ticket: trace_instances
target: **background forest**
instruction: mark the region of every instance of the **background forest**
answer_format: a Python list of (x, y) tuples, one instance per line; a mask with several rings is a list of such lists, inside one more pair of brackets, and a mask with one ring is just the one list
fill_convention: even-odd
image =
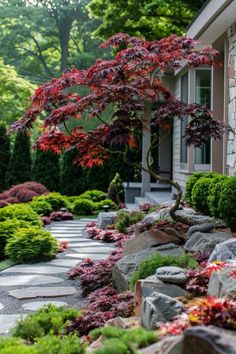
[[(123, 180), (139, 180), (136, 171), (130, 168), (122, 169), (122, 163), (117, 156), (113, 157), (101, 168), (110, 173), (103, 173), (104, 179), (98, 179), (102, 172), (99, 168), (91, 169), (87, 171), (77, 166), (73, 166), (73, 157), (69, 152), (61, 158), (48, 153), (36, 152), (30, 152), (30, 137), (12, 137), (11, 143), (6, 135), (7, 126), (12, 122), (20, 118), (27, 108), (29, 98), (37, 86), (58, 76), (63, 72), (73, 67), (81, 69), (90, 67), (98, 57), (107, 58), (111, 57), (109, 51), (100, 50), (98, 47), (101, 41), (118, 32), (125, 32), (129, 34), (143, 36), (150, 40), (165, 37), (173, 33), (184, 34), (186, 28), (205, 1), (199, 0), (128, 0), (0, 0), (0, 71), (1, 75), (0, 88), (0, 119), (1, 123), (0, 132), (0, 191), (12, 185), (32, 179), (42, 183), (50, 189), (59, 190), (63, 193), (70, 194), (78, 194), (87, 189), (96, 188), (104, 190), (114, 176), (115, 172), (119, 172)], [(80, 124), (91, 130), (94, 126), (94, 122), (84, 116)], [(33, 132), (34, 138), (39, 132), (40, 126)], [(103, 118), (110, 114), (109, 109)], [(73, 183), (79, 179), (81, 183)], [(132, 158), (139, 159), (139, 155)]]

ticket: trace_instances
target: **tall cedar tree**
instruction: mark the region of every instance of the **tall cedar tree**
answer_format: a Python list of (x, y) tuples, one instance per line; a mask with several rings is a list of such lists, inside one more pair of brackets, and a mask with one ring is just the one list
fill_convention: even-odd
[[(153, 134), (152, 141), (147, 155), (145, 164), (132, 162), (127, 159), (130, 148), (141, 150), (140, 135), (145, 130), (150, 130), (150, 124), (157, 129), (162, 128), (166, 130), (166, 135), (171, 133), (171, 126), (174, 118), (182, 119), (188, 115), (189, 121), (185, 131), (185, 142), (198, 148), (210, 138), (220, 139), (225, 131), (230, 128), (221, 122), (213, 119), (212, 112), (206, 107), (195, 103), (187, 104), (176, 99), (162, 81), (163, 74), (179, 69), (186, 65), (194, 67), (215, 65), (215, 59), (218, 55), (217, 51), (209, 47), (203, 48), (197, 48), (198, 42), (186, 37), (179, 37), (175, 35), (155, 41), (148, 41), (140, 37), (133, 37), (123, 33), (119, 33), (106, 41), (101, 48), (115, 48), (117, 53), (112, 60), (98, 60), (93, 66), (86, 70), (73, 69), (60, 77), (39, 87), (32, 98), (32, 106), (21, 120), (13, 124), (12, 130), (29, 131), (42, 112), (46, 114), (43, 133), (36, 143), (36, 147), (45, 151), (50, 150), (60, 154), (63, 150), (74, 149), (79, 153), (76, 160), (81, 166), (90, 167), (104, 164), (112, 150), (116, 149), (117, 153), (122, 154), (124, 159), (128, 164), (148, 173), (155, 179), (169, 184), (177, 190), (176, 202), (170, 210), (171, 217), (176, 221), (186, 222), (185, 218), (175, 215), (182, 197), (182, 190), (178, 183), (168, 178), (160, 176), (153, 165), (152, 152), (162, 143), (157, 133)], [(95, 129), (87, 132), (79, 125), (79, 119), (82, 113), (86, 113), (92, 119), (97, 119), (101, 124)], [(107, 106), (112, 104), (115, 110), (108, 121), (103, 121), (102, 116)], [(67, 120), (74, 117), (78, 122), (78, 126), (70, 132), (67, 126)], [(82, 96), (72, 89), (87, 85), (89, 89), (89, 93)]]
[(58, 191), (59, 189), (60, 175), (60, 160), (58, 155), (50, 151), (46, 152), (38, 150), (37, 149), (35, 156), (32, 169), (32, 180), (33, 180), (42, 184), (48, 189), (51, 191)]
[(5, 177), (9, 162), (10, 158), (10, 140), (7, 134), (7, 131), (5, 123), (0, 123), (0, 191), (1, 193), (4, 189), (5, 181)]
[(6, 188), (10, 188), (11, 186), (19, 184), (31, 180), (31, 159), (30, 140), (27, 134), (23, 132), (18, 132), (15, 139), (13, 150), (10, 160), (8, 169), (6, 174), (5, 185)]
[(64, 153), (63, 157), (61, 174), (60, 185), (60, 192), (63, 194), (71, 196), (76, 195), (78, 195), (84, 192), (87, 186), (86, 179), (86, 170), (84, 169), (80, 166), (74, 164), (74, 160), (76, 156), (76, 151), (69, 151)]

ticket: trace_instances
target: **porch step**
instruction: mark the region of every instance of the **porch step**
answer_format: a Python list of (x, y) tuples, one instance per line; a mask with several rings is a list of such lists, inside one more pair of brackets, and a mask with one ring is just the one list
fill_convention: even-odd
[(145, 199), (150, 203), (157, 205), (157, 204), (161, 204), (172, 199), (172, 192), (170, 191), (159, 191), (157, 192), (146, 192), (145, 195)]
[(139, 210), (139, 208), (136, 204), (132, 203), (126, 203), (126, 209), (133, 211), (135, 210), (135, 211)]

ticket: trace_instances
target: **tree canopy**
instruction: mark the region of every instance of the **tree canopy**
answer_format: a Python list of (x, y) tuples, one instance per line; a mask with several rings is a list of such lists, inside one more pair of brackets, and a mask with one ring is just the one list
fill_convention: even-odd
[(183, 34), (196, 13), (206, 1), (204, 0), (196, 0), (194, 1), (186, 0), (111, 0), (91, 0), (88, 6), (90, 14), (93, 18), (102, 19), (102, 22), (94, 32), (95, 36), (105, 39), (118, 32), (125, 32), (131, 35), (142, 35), (149, 39), (159, 39), (174, 33), (179, 35)]
[(18, 75), (14, 67), (9, 65), (5, 65), (3, 59), (0, 58), (0, 75), (1, 79), (0, 84), (0, 119), (5, 122), (10, 123), (21, 117), (29, 105), (30, 101), (30, 97), (34, 91), (36, 87), (27, 80)]

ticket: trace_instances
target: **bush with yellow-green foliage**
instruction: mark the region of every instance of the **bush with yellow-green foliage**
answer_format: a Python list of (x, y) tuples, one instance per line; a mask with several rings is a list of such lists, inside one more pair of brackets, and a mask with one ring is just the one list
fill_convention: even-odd
[(38, 214), (31, 208), (29, 204), (25, 204), (21, 203), (23, 204), (12, 204), (7, 206), (0, 209), (0, 222), (7, 220), (15, 219), (25, 221), (31, 223), (31, 225), (41, 227), (42, 223)]

